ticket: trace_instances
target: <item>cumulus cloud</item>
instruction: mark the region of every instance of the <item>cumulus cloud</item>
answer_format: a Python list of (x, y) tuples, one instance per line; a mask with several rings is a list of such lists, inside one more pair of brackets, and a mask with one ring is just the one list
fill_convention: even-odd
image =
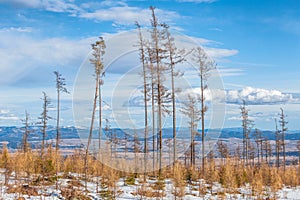
[[(226, 103), (231, 104), (241, 104), (243, 99), (250, 105), (256, 105), (273, 104), (294, 103), (300, 100), (292, 94), (283, 93), (277, 90), (269, 90), (260, 88), (246, 87), (240, 90), (230, 90), (224, 91), (219, 89), (211, 90), (205, 90), (204, 94), (206, 101), (211, 101), (213, 100), (218, 102), (222, 102), (226, 96)], [(199, 98), (200, 92), (200, 88), (198, 87), (196, 88), (191, 88), (184, 91), (180, 94), (180, 98), (184, 98), (188, 95), (193, 95)], [(255, 117), (260, 115), (263, 113), (256, 112)]]
[(290, 103), (295, 102), (299, 99), (295, 98), (294, 98), (292, 94), (283, 93), (277, 90), (269, 90), (260, 88), (246, 87), (241, 90), (229, 90), (226, 95), (228, 104), (229, 103), (241, 103), (242, 100), (246, 100), (247, 104), (253, 105), (258, 104), (275, 104)]
[[(220, 89), (216, 89), (210, 90), (211, 89), (206, 89), (204, 92), (204, 96), (206, 101), (224, 102), (225, 96), (225, 91)], [(201, 91), (200, 87), (196, 87), (198, 88), (190, 88), (184, 91), (179, 94), (179, 98), (184, 99), (189, 95), (195, 96), (194, 97), (199, 99), (200, 97)]]

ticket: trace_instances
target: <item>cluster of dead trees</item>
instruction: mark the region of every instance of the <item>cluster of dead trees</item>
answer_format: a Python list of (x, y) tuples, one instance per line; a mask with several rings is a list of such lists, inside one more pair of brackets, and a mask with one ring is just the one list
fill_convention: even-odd
[[(146, 31), (151, 37), (147, 36), (138, 22), (135, 23), (138, 31), (138, 47), (142, 69), (144, 115), (144, 127), (143, 146), (141, 150), (144, 154), (144, 171), (148, 171), (147, 166), (148, 160), (152, 158), (152, 170), (159, 169), (159, 175), (160, 177), (163, 164), (163, 123), (165, 115), (172, 116), (172, 127), (173, 135), (172, 139), (169, 143), (172, 161), (169, 163), (174, 163), (177, 158), (177, 137), (176, 122), (177, 104), (176, 94), (181, 91), (175, 86), (176, 78), (183, 75), (175, 66), (186, 61), (186, 56), (190, 54), (196, 65), (198, 73), (199, 71), (200, 94), (196, 95), (191, 95), (183, 102), (184, 108), (180, 111), (190, 119), (189, 125), (191, 132), (191, 149), (195, 152), (195, 135), (197, 131), (199, 121), (201, 121), (201, 132), (202, 146), (201, 150), (202, 154), (202, 168), (204, 168), (205, 160), (205, 114), (208, 108), (205, 102), (204, 91), (208, 88), (207, 81), (216, 66), (214, 62), (209, 58), (202, 48), (198, 47), (189, 51), (182, 49), (178, 49), (172, 36), (168, 25), (159, 21), (156, 16), (154, 7), (150, 7), (152, 15), (150, 28)], [(94, 123), (96, 120), (96, 108), (99, 107), (99, 123), (98, 152), (97, 157), (101, 160), (103, 146), (101, 148), (102, 140), (102, 102), (101, 89), (104, 83), (105, 67), (103, 63), (103, 59), (106, 47), (104, 39), (101, 36), (92, 46), (92, 57), (90, 60), (94, 67), (95, 83), (95, 88), (90, 128), (86, 148), (86, 158), (91, 148), (91, 143), (93, 136)], [(116, 143), (115, 139), (109, 138), (111, 145)], [(167, 88), (167, 81), (170, 81), (171, 88)], [(195, 163), (195, 153), (192, 154), (193, 163)], [(125, 145), (125, 157), (127, 148)], [(150, 117), (152, 123), (150, 124)]]
[[(241, 110), (242, 126), (243, 130), (242, 151), (241, 155), (246, 165), (250, 162), (255, 163), (255, 157), (256, 159), (256, 163), (260, 164), (264, 162), (271, 164), (273, 161), (278, 169), (281, 165), (285, 169), (287, 164), (286, 157), (286, 144), (285, 139), (286, 131), (288, 130), (287, 125), (288, 124), (287, 117), (284, 112), (283, 108), (280, 108), (280, 112), (278, 114), (279, 120), (275, 119), (275, 133), (274, 131), (275, 139), (275, 143), (271, 145), (271, 140), (263, 136), (262, 131), (258, 129), (254, 129), (254, 121), (249, 118), (249, 109), (248, 109), (245, 100), (239, 109)], [(252, 143), (250, 138), (252, 134)], [(273, 158), (275, 154), (275, 163)]]
[[(144, 135), (144, 145), (145, 161), (149, 151), (152, 150), (153, 170), (155, 169), (155, 163), (158, 162), (159, 176), (161, 175), (163, 148), (163, 118), (167, 115), (172, 116), (172, 126), (173, 136), (171, 141), (170, 150), (172, 155), (172, 159), (170, 163), (174, 163), (178, 157), (177, 146), (177, 130), (176, 117), (178, 105), (180, 103), (184, 106), (180, 111), (189, 118), (189, 125), (191, 133), (191, 162), (195, 164), (195, 135), (197, 131), (199, 122), (201, 121), (201, 136), (202, 144), (201, 146), (202, 168), (204, 168), (205, 146), (205, 114), (208, 108), (205, 103), (204, 91), (208, 88), (207, 82), (209, 77), (216, 66), (214, 62), (209, 58), (202, 48), (198, 47), (188, 51), (184, 49), (177, 49), (174, 38), (171, 33), (167, 24), (159, 22), (155, 14), (155, 7), (150, 7), (152, 14), (150, 31), (150, 38), (144, 36), (140, 24), (136, 22), (139, 35), (139, 41), (138, 45), (140, 54), (140, 58), (142, 66), (144, 105), (144, 118), (145, 122)], [(176, 78), (184, 75), (176, 66), (181, 63), (185, 63), (187, 55), (191, 56), (196, 65), (199, 76), (200, 94), (195, 95), (191, 94), (183, 102), (178, 102), (176, 97), (177, 93), (181, 92), (181, 89), (176, 87)], [(152, 134), (152, 147), (149, 147), (148, 142)], [(152, 118), (152, 124), (149, 125), (148, 118)], [(149, 133), (149, 127), (151, 127), (152, 133)], [(168, 84), (172, 86), (169, 89), (167, 86)], [(151, 112), (147, 109), (151, 107)]]

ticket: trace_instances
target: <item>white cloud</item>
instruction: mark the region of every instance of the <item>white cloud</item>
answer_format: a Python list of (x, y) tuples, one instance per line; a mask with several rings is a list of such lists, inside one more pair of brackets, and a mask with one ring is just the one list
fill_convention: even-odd
[(295, 102), (299, 99), (294, 98), (292, 94), (289, 94), (283, 93), (277, 90), (269, 90), (260, 88), (246, 87), (241, 90), (231, 90), (227, 91), (227, 95), (226, 95), (228, 104), (229, 103), (241, 103), (242, 100), (244, 100), (249, 104), (274, 104), (291, 103)]
[(96, 2), (97, 1), (91, 2), (86, 2), (81, 4), (80, 7), (84, 9), (93, 9), (97, 8), (96, 9), (101, 7), (105, 7), (106, 5), (106, 7), (121, 6), (126, 6), (126, 3), (122, 1), (108, 0), (102, 0), (104, 1)]
[(15, 32), (26, 33), (30, 33), (34, 31), (35, 30), (31, 27), (8, 27), (10, 28), (6, 28), (0, 29), (0, 32)]
[(183, 2), (198, 3), (212, 3), (218, 0), (176, 0), (179, 2)]
[(75, 14), (79, 12), (82, 12), (82, 9), (74, 4), (72, 1), (56, 0), (2, 0), (3, 4), (4, 3), (10, 4), (16, 7), (27, 8), (33, 8), (44, 9), (48, 11), (57, 12), (65, 12), (73, 14)]
[(25, 0), (4, 0), (0, 1), (3, 3), (7, 3), (17, 7), (23, 7), (34, 8), (38, 8), (41, 4), (41, 0), (29, 0), (31, 1)]
[(219, 59), (221, 58), (233, 56), (237, 54), (238, 54), (239, 51), (238, 50), (230, 49), (214, 48), (206, 47), (205, 50), (207, 54), (211, 57), (215, 59)]
[(90, 50), (89, 47), (93, 40), (92, 38), (85, 39), (76, 41), (68, 39), (60, 38), (36, 39), (31, 36), (25, 35), (18, 30), (23, 30), (23, 28), (15, 28), (13, 29), (4, 29), (0, 30), (0, 55), (2, 59), (0, 61), (0, 72), (1, 76), (0, 83), (6, 83), (15, 82), (20, 78), (33, 70), (37, 68), (50, 67), (78, 67)]
[[(219, 89), (206, 89), (204, 92), (204, 96), (206, 101), (212, 101), (212, 100), (216, 102), (224, 102), (225, 96), (225, 92), (223, 90)], [(198, 88), (191, 88), (184, 91), (179, 94), (179, 97), (183, 99), (187, 97), (189, 95), (191, 95), (197, 98), (200, 98), (201, 91), (200, 87), (196, 87)]]
[[(122, 25), (133, 25), (137, 20), (141, 24), (145, 25), (150, 23), (151, 13), (150, 9), (147, 8), (145, 9), (137, 7), (130, 7), (125, 3), (121, 1), (110, 1), (110, 0), (99, 2), (91, 2), (83, 3), (80, 5), (76, 5), (74, 1), (58, 0), (2, 0), (2, 2), (12, 5), (16, 7), (42, 9), (47, 11), (63, 13), (62, 12), (68, 13), (72, 16), (99, 21), (111, 21), (115, 24)], [(155, 9), (156, 16), (158, 17), (161, 22), (170, 23), (181, 17), (175, 12), (171, 11), (167, 11), (159, 9)]]
[(218, 70), (221, 76), (224, 77), (235, 76), (239, 76), (244, 75), (244, 71), (242, 69), (228, 68), (222, 67), (218, 67)]
[(2, 109), (0, 111), (0, 115), (7, 114), (11, 111), (3, 109)]
[(11, 113), (10, 110), (2, 109), (0, 111), (0, 120), (7, 121), (5, 120), (10, 121), (16, 121), (20, 120), (20, 118)]
[[(151, 12), (148, 8), (144, 9), (136, 7), (122, 6), (118, 6), (116, 7), (112, 7), (104, 9), (99, 9), (95, 11), (91, 12), (84, 12), (79, 15), (79, 17), (101, 21), (111, 21), (116, 24), (126, 25), (130, 25), (135, 23), (135, 21), (137, 21), (141, 24), (150, 24)], [(167, 23), (171, 21), (175, 20), (180, 17), (176, 12), (169, 11), (165, 11), (160, 9), (156, 9), (155, 11), (157, 16), (162, 22), (166, 22)]]
[[(205, 90), (204, 95), (207, 101), (211, 101), (213, 100), (219, 102), (223, 102), (225, 95), (226, 97), (226, 102), (230, 104), (241, 104), (244, 99), (248, 105), (252, 105), (279, 104), (290, 103), (294, 103), (300, 100), (296, 98), (291, 94), (283, 93), (277, 90), (270, 90), (258, 88), (246, 87), (241, 90), (228, 90), (226, 91), (214, 89), (215, 90)], [(195, 95), (199, 97), (200, 93), (200, 88), (199, 87), (195, 88), (191, 88), (184, 91), (180, 94), (180, 97), (183, 98), (187, 96), (188, 94)], [(256, 112), (254, 117), (257, 117), (262, 113)]]

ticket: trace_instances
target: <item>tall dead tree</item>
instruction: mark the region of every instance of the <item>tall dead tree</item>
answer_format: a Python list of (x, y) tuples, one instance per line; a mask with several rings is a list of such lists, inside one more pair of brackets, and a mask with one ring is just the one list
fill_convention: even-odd
[(152, 164), (153, 172), (155, 169), (155, 158), (156, 140), (155, 133), (156, 135), (155, 120), (155, 98), (154, 100), (155, 93), (154, 89), (156, 84), (156, 76), (155, 72), (156, 72), (153, 64), (154, 64), (152, 51), (149, 45), (148, 45), (146, 49), (147, 49), (146, 53), (148, 62), (147, 63), (146, 67), (150, 74), (150, 82), (151, 83), (147, 84), (147, 94), (148, 96), (151, 100), (151, 106), (152, 124), (152, 151), (153, 155)]
[(41, 156), (42, 160), (44, 158), (44, 154), (46, 133), (48, 125), (48, 121), (53, 118), (48, 115), (49, 109), (49, 105), (50, 107), (51, 103), (50, 99), (44, 91), (43, 93), (43, 97), (41, 99), (43, 102), (42, 110), (43, 108), (43, 110), (38, 119), (41, 121), (37, 123), (40, 125), (41, 125), (42, 141), (41, 152)]
[[(184, 49), (182, 50), (178, 50), (175, 44), (174, 38), (171, 35), (168, 25), (164, 24), (165, 31), (166, 35), (166, 40), (167, 40), (165, 44), (166, 49), (168, 58), (168, 61), (165, 63), (169, 66), (171, 77), (171, 88), (172, 108), (172, 116), (173, 140), (173, 162), (175, 162), (176, 158), (176, 101), (175, 94), (176, 90), (175, 86), (175, 78), (183, 75), (184, 74), (180, 72), (175, 70), (175, 65), (180, 63), (184, 61), (184, 53), (185, 53)], [(177, 90), (180, 90), (179, 87)]]
[(144, 127), (145, 125), (144, 132), (144, 173), (146, 173), (147, 169), (147, 162), (148, 144), (148, 140), (147, 142), (148, 136), (148, 108), (147, 101), (148, 103), (147, 92), (147, 81), (146, 62), (146, 52), (145, 54), (146, 48), (145, 41), (144, 41), (140, 26), (138, 22), (136, 22), (136, 25), (138, 29), (139, 35), (139, 41), (138, 43), (140, 55), (140, 60), (142, 64), (143, 83), (143, 87), (144, 103)]
[(242, 121), (243, 135), (243, 160), (246, 164), (247, 166), (248, 162), (249, 156), (249, 151), (250, 135), (253, 124), (253, 121), (249, 119), (249, 111), (246, 105), (246, 104), (245, 100), (241, 100), (243, 101), (243, 103), (240, 108), (241, 112)]
[(159, 176), (161, 176), (162, 162), (162, 139), (163, 133), (162, 128), (163, 106), (163, 96), (166, 95), (165, 87), (163, 86), (164, 74), (165, 73), (167, 69), (163, 64), (162, 60), (166, 57), (165, 54), (165, 50), (163, 49), (164, 33), (161, 29), (161, 24), (159, 24), (155, 14), (155, 8), (151, 6), (150, 9), (152, 14), (151, 27), (152, 27), (151, 32), (151, 39), (150, 43), (151, 49), (151, 56), (153, 60), (153, 67), (155, 67), (156, 75), (155, 73), (156, 83), (156, 93), (157, 111), (157, 115), (158, 137), (158, 150), (159, 154), (158, 158), (159, 166)]
[(56, 118), (57, 123), (56, 132), (57, 130), (56, 139), (56, 153), (59, 149), (60, 131), (60, 97), (61, 93), (69, 93), (66, 87), (65, 79), (58, 71), (54, 71), (55, 76), (56, 80), (56, 84), (57, 98), (57, 120)]
[(198, 66), (199, 75), (200, 79), (200, 98), (201, 118), (201, 131), (202, 151), (202, 172), (204, 175), (205, 165), (205, 113), (207, 112), (208, 108), (205, 103), (206, 101), (205, 94), (204, 96), (204, 91), (207, 90), (208, 86), (207, 82), (213, 70), (216, 69), (216, 65), (208, 56), (202, 48), (198, 47), (194, 50), (193, 55), (193, 59), (196, 63)]
[(24, 154), (28, 152), (29, 145), (28, 142), (28, 138), (31, 131), (30, 130), (30, 126), (29, 117), (30, 117), (28, 112), (26, 110), (25, 112), (25, 117), (22, 121), (24, 126), (24, 130), (22, 142), (23, 146), (23, 150)]
[[(96, 79), (95, 84), (95, 91), (94, 96), (92, 113), (90, 129), (89, 128), (89, 133), (88, 140), (85, 153), (85, 157), (84, 161), (85, 167), (84, 166), (85, 176), (85, 188), (87, 191), (87, 182), (88, 158), (89, 150), (91, 142), (94, 124), (96, 110), (97, 104), (97, 100), (99, 93), (99, 86), (101, 86), (101, 74), (102, 76), (104, 72), (103, 57), (103, 56), (105, 52), (105, 47), (106, 49), (105, 43), (102, 37), (99, 37), (99, 40), (92, 44), (92, 57), (90, 60), (91, 64), (93, 64), (95, 72)], [(101, 130), (99, 133), (99, 150), (100, 152), (101, 136)], [(102, 100), (98, 101), (102, 103)], [(99, 120), (101, 121), (101, 115)]]
[(279, 123), (281, 127), (281, 142), (283, 158), (283, 161), (284, 173), (286, 169), (286, 157), (285, 140), (285, 134), (288, 129), (286, 126), (288, 123), (286, 120), (287, 115), (284, 114), (284, 110), (281, 108), (280, 107), (281, 112), (279, 114)]
[(258, 129), (255, 129), (254, 135), (255, 139), (256, 146), (257, 152), (258, 163), (261, 163), (263, 158), (262, 157), (262, 143), (263, 139), (262, 135), (262, 131)]
[[(57, 101), (57, 121), (56, 132), (57, 130), (56, 139), (56, 147), (55, 151), (56, 155), (56, 177), (58, 177), (58, 156), (60, 137), (60, 97), (61, 93), (69, 93), (66, 87), (65, 79), (58, 71), (54, 71), (55, 76), (56, 80)], [(56, 179), (56, 191), (58, 188), (58, 183)]]
[(51, 106), (51, 102), (49, 98), (45, 92), (43, 92), (43, 97), (41, 98), (43, 102), (43, 107), (42, 105), (43, 110), (38, 119), (41, 121), (37, 123), (40, 125), (41, 125), (42, 141), (41, 150), (41, 155), (42, 171), (42, 175), (44, 180), (45, 170), (45, 166), (44, 168), (45, 162), (44, 158), (45, 150), (44, 152), (45, 147), (46, 131), (47, 131), (48, 123), (49, 120), (53, 118), (48, 115), (49, 109), (50, 104)]
[(300, 175), (299, 177), (300, 173), (300, 139), (298, 142), (297, 140), (297, 144), (298, 156), (298, 175), (300, 181)]
[(188, 95), (187, 101), (183, 102), (183, 107), (181, 110), (181, 112), (189, 118), (189, 122), (188, 122), (190, 129), (190, 138), (191, 142), (190, 147), (190, 160), (191, 166), (195, 167), (195, 137), (198, 133), (197, 129), (198, 123), (201, 117), (201, 110), (198, 109), (198, 105), (199, 101), (197, 98), (190, 95)]
[(278, 129), (278, 125), (276, 117), (275, 120), (275, 129), (276, 127), (275, 132), (275, 148), (276, 160), (276, 164), (277, 170), (280, 166), (280, 148), (281, 150), (280, 145), (280, 139), (281, 141), (280, 135), (280, 131)]

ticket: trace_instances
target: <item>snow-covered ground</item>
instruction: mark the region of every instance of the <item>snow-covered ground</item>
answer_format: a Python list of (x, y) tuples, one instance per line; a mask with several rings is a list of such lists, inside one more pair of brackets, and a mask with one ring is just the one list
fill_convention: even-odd
[[(3, 173), (1, 173), (0, 180), (0, 199), (7, 200), (21, 199), (32, 200), (39, 200), (43, 199), (47, 200), (68, 199), (63, 197), (62, 193), (68, 191), (73, 192), (80, 195), (81, 194), (94, 200), (103, 199), (103, 192), (108, 191), (108, 185), (101, 185), (101, 181), (96, 177), (89, 179), (92, 180), (87, 183), (88, 192), (84, 192), (84, 187), (85, 183), (78, 174), (70, 174), (70, 177), (59, 179), (58, 185), (60, 189), (55, 191), (55, 184), (52, 184), (45, 186), (38, 185), (38, 186), (19, 184), (11, 177), (9, 182), (9, 186), (4, 186), (4, 178)], [(167, 179), (163, 180), (164, 190), (159, 190), (154, 186), (157, 184), (157, 180), (153, 179), (149, 179), (144, 183), (140, 183), (138, 178), (134, 179), (134, 183), (131, 185), (126, 184), (125, 180), (121, 178), (116, 183), (116, 188), (110, 188), (111, 190), (115, 189), (116, 199), (122, 200), (155, 199), (175, 199), (174, 192), (175, 188), (172, 179)], [(220, 199), (235, 199), (240, 200), (257, 199), (257, 196), (252, 196), (251, 190), (249, 185), (240, 188), (233, 194), (229, 194), (220, 184), (214, 183), (212, 189), (205, 189), (206, 194), (199, 194), (199, 187), (208, 186), (203, 180), (200, 180), (186, 185), (185, 190), (184, 200), (203, 199), (219, 200)], [(291, 188), (285, 187), (274, 194), (266, 192), (264, 196), (260, 196), (264, 199), (275, 195), (276, 199), (281, 199), (300, 200), (300, 187)], [(21, 194), (21, 192), (14, 192), (10, 193), (9, 190), (22, 187), (28, 187), (33, 188), (38, 193), (35, 195), (31, 195)], [(164, 196), (159, 198), (153, 197), (142, 197), (141, 192), (142, 188), (145, 191), (159, 192)]]

